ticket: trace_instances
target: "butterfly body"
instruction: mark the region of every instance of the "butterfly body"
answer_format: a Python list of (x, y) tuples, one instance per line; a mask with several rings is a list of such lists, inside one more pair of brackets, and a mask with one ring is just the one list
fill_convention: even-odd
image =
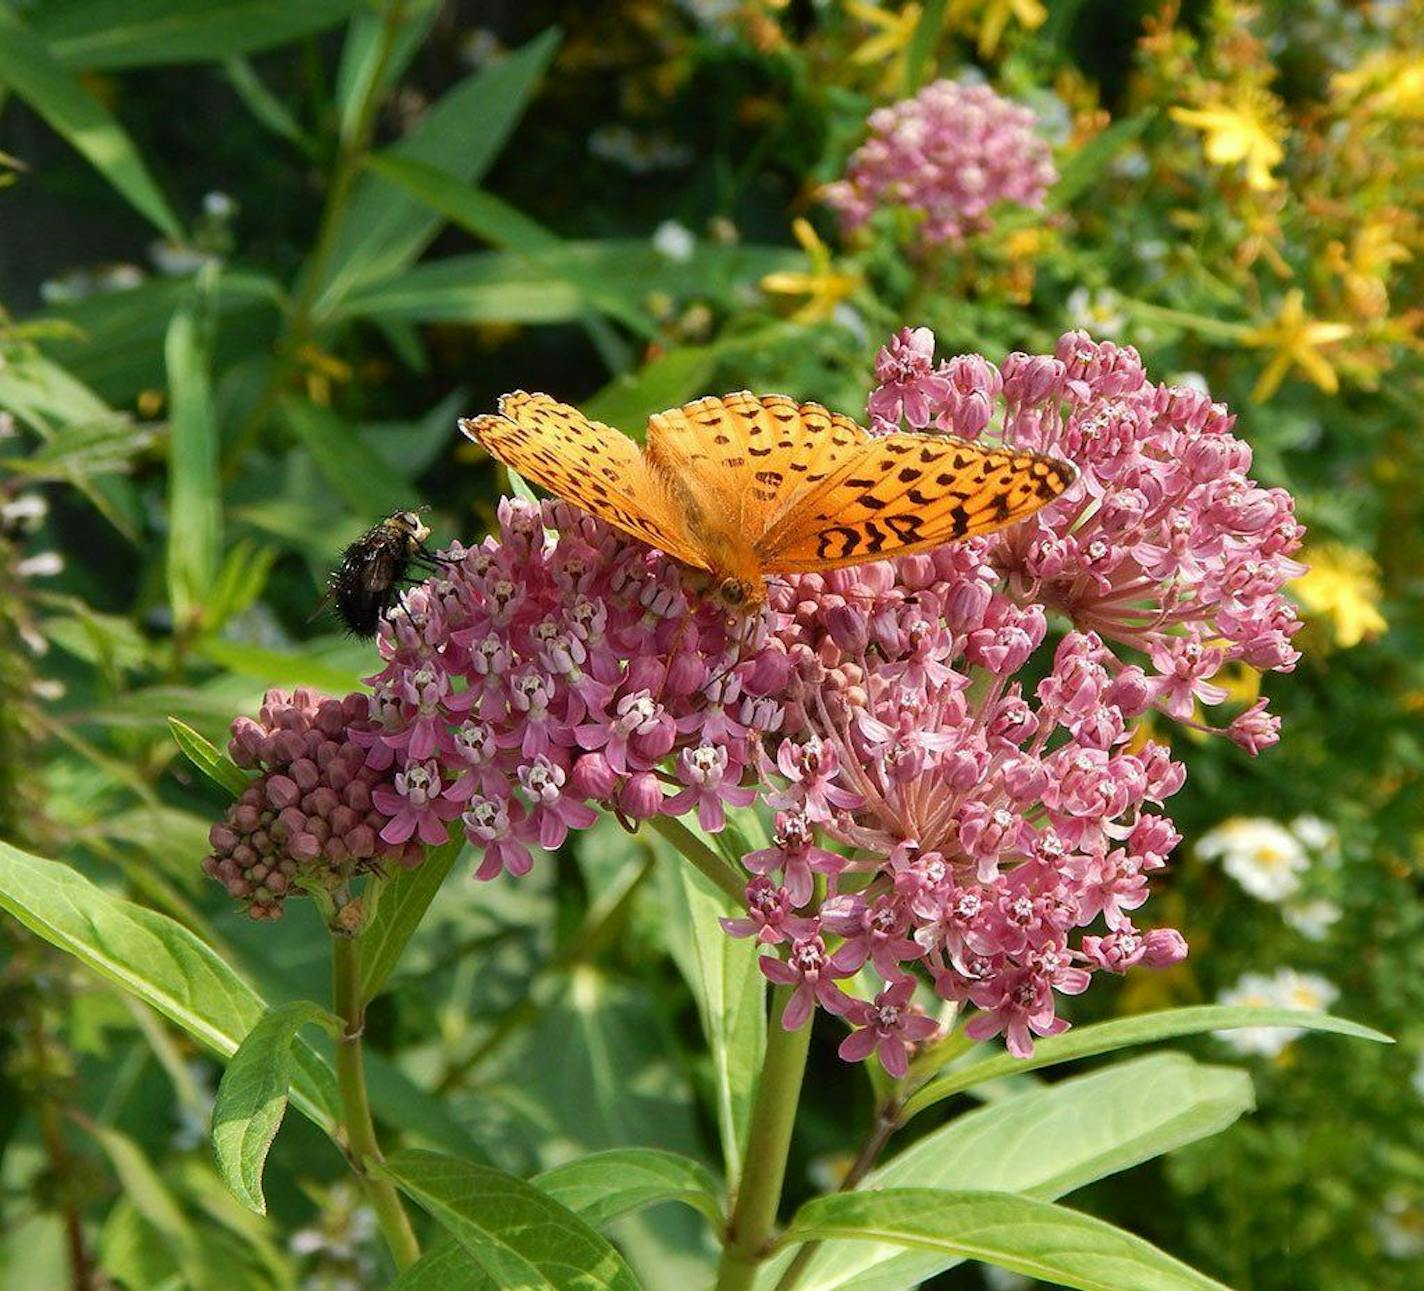
[(949, 436), (900, 433), (876, 437), (846, 417), (779, 395), (757, 396), (744, 391), (697, 401), (650, 417), (645, 445), (544, 395), (515, 392), (500, 399), (500, 413), (461, 421), (461, 430), (496, 457), (551, 492), (706, 575), (714, 596), (730, 608), (753, 607), (765, 599), (765, 579), (770, 574), (827, 570), (924, 550), (1013, 523), (1056, 498), (1074, 479), (1073, 467), (1044, 455), (985, 447)]

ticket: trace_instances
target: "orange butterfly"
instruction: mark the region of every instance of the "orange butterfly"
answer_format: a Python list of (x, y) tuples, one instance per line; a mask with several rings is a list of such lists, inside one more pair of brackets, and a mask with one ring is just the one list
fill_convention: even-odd
[(949, 436), (905, 433), (876, 437), (845, 416), (780, 395), (757, 396), (745, 391), (701, 399), (650, 417), (644, 448), (622, 433), (542, 394), (518, 391), (501, 397), (499, 413), (460, 421), (461, 430), (500, 460), (556, 495), (683, 563), (710, 575), (716, 598), (731, 609), (763, 602), (767, 574), (826, 570), (930, 549), (950, 541), (998, 529), (1032, 513), (1064, 492), (1075, 476), (1072, 466), (1047, 456), (985, 447)]

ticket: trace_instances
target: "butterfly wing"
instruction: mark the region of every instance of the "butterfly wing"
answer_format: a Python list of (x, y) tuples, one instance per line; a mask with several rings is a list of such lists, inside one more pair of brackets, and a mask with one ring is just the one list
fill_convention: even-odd
[(947, 436), (899, 433), (877, 438), (867, 436), (820, 486), (799, 496), (756, 545), (765, 572), (799, 572), (830, 569), (927, 550), (951, 541), (990, 532), (1024, 518), (1059, 496), (1076, 478), (1072, 466), (1044, 455), (985, 447)]
[(693, 507), (725, 517), (736, 536), (755, 542), (763, 537), (800, 497), (823, 486), (871, 437), (852, 420), (816, 404), (800, 404), (785, 395), (757, 396), (745, 390), (717, 397), (706, 397), (649, 418), (646, 451), (650, 466), (687, 494)]
[(462, 433), (484, 447), (495, 457), (556, 496), (582, 508), (634, 538), (662, 550), (686, 564), (708, 569), (706, 559), (686, 532), (659, 479), (650, 470), (635, 442), (618, 430), (588, 418), (574, 408), (544, 395), (518, 391), (501, 397), (499, 414), (460, 420)]

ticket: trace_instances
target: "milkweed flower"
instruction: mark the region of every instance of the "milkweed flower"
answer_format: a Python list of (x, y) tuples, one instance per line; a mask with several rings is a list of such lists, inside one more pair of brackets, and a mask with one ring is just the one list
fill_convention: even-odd
[(1037, 210), (1057, 176), (1047, 142), (1034, 133), (1033, 112), (1004, 98), (989, 87), (939, 79), (911, 98), (873, 112), (868, 119), (869, 138), (850, 158), (845, 177), (824, 189), (825, 200), (839, 211), (846, 232), (862, 227), (876, 209), (889, 206), (906, 208), (921, 220), (916, 236), (921, 247), (958, 242), (991, 226), (990, 211), (1000, 201)]
[(522, 874), (605, 811), (630, 828), (655, 817), (692, 815), (711, 833), (757, 801), (774, 822), (768, 844), (744, 854), (745, 912), (721, 921), (728, 935), (756, 940), (763, 975), (786, 990), (781, 1025), (802, 1027), (819, 1007), (849, 1026), (843, 1057), (877, 1059), (895, 1076), (937, 1028), (914, 1001), (918, 990), (967, 1011), (971, 1039), (1002, 1035), (1016, 1056), (1068, 1026), (1058, 1003), (1089, 988), (1093, 974), (1172, 965), (1188, 953), (1177, 930), (1145, 924), (1151, 887), (1180, 838), (1164, 807), (1186, 778), (1167, 746), (1137, 737), (1149, 710), (1257, 751), (1275, 741), (1278, 723), (1261, 702), (1224, 724), (1207, 715), (1229, 695), (1216, 679), (1227, 664), (1289, 671), (1297, 619), (1280, 589), (1303, 568), (1291, 558), (1302, 537), (1288, 494), (1256, 485), (1229, 411), (1198, 390), (1149, 383), (1135, 351), (1068, 332), (1052, 354), (935, 359), (933, 334), (920, 328), (895, 336), (876, 359), (875, 427), (997, 438), (1072, 461), (1078, 477), (1059, 499), (1020, 526), (900, 559), (772, 579), (765, 605), (739, 621), (689, 591), (676, 563), (563, 502), (502, 502), (497, 531), (475, 547), (452, 544), (435, 575), (406, 592), (381, 625), (371, 694), (321, 705), (305, 694), (234, 728), (234, 758), (261, 771), (248, 812), (216, 832), (209, 870), (264, 912), (275, 904), (268, 875), (314, 860), (337, 831), (317, 794), (328, 765), (361, 784), (363, 850), (335, 848), (327, 864), (371, 867), (459, 831), (481, 852), (476, 878)]

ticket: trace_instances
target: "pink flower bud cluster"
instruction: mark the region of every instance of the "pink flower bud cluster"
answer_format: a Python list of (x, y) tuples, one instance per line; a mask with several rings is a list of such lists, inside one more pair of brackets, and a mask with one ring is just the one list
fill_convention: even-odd
[(276, 919), (301, 878), (334, 879), (390, 863), (416, 865), (424, 858), (420, 846), (394, 844), (380, 837), (389, 820), (378, 805), (382, 794), (390, 794), (389, 776), (368, 765), (366, 749), (352, 738), (364, 727), (369, 700), (358, 692), (338, 701), (299, 687), (295, 692), (268, 691), (257, 720), (239, 716), (233, 723), (229, 752), (237, 766), (261, 772), (210, 830), (211, 854), (202, 862), (205, 873), (221, 882), (254, 919)]
[(1057, 176), (1048, 144), (1033, 131), (1033, 112), (1000, 96), (989, 87), (939, 79), (913, 97), (873, 112), (868, 119), (870, 137), (851, 157), (845, 178), (826, 187), (826, 200), (839, 211), (847, 232), (862, 226), (876, 209), (886, 206), (906, 207), (922, 219), (917, 234), (921, 247), (958, 242), (989, 227), (991, 207), (1002, 201), (1037, 210)]
[(390, 844), (442, 841), (455, 820), (484, 856), (476, 877), (527, 873), (533, 862), (532, 847), (554, 851), (571, 831), (593, 825), (601, 806), (631, 825), (657, 815), (695, 813), (703, 829), (721, 830), (727, 805), (750, 806), (756, 789), (742, 783), (764, 736), (779, 727), (790, 665), (759, 619), (733, 626), (713, 605), (693, 600), (674, 563), (563, 503), (537, 505), (506, 499), (499, 508), (500, 533), (473, 549), (451, 548), (443, 574), (408, 592), (380, 630), (379, 646), (386, 667), (372, 679), (371, 729), (352, 733), (375, 768), (395, 768), (394, 786), (375, 797), (375, 805), (390, 818), (380, 837)]

